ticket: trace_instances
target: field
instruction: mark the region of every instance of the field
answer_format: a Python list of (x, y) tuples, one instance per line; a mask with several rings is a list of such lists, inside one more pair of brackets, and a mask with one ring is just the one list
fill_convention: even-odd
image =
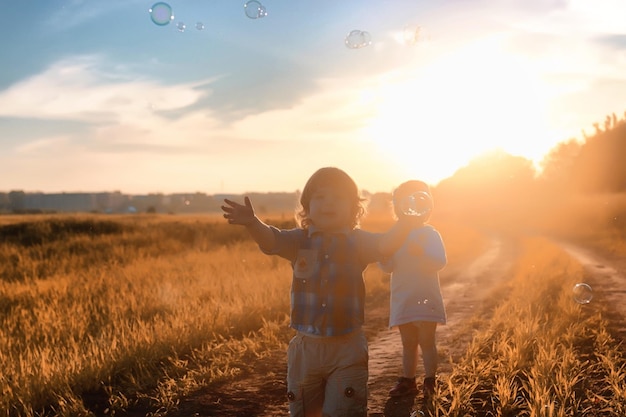
[[(230, 226), (216, 216), (170, 216), (148, 215), (111, 216), (91, 215), (0, 216), (0, 362), (1, 416), (176, 415), (182, 400), (212, 386), (243, 377), (248, 364), (270, 358), (271, 353), (284, 350), (292, 332), (288, 327), (290, 267), (286, 261), (262, 255), (240, 227)], [(626, 360), (609, 306), (600, 301), (585, 306), (572, 301), (572, 287), (586, 278), (584, 268), (549, 239), (535, 236), (506, 235), (515, 245), (517, 255), (505, 279), (494, 283), (483, 303), (467, 321), (463, 350), (446, 359), (449, 369), (441, 375), (437, 398), (425, 410), (437, 416), (626, 416)], [(434, 218), (433, 222), (443, 235), (448, 253), (450, 275), (462, 280), (464, 267), (487, 248), (490, 237), (469, 223)], [(599, 223), (570, 234), (572, 240), (593, 242), (594, 246), (616, 256), (624, 256), (621, 229)], [(374, 265), (366, 271), (367, 310), (383, 310), (388, 300), (388, 277)], [(362, 226), (369, 230), (383, 230), (391, 224), (391, 218), (369, 216)], [(370, 324), (370, 340), (386, 325), (385, 316)], [(565, 238), (568, 228), (552, 223), (554, 234)], [(275, 221), (267, 220), (281, 227), (292, 227), (292, 221)]]

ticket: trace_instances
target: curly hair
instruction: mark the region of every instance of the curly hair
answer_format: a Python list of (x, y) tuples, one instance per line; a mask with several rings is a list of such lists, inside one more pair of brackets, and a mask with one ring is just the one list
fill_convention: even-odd
[(342, 195), (346, 196), (353, 202), (352, 211), (352, 228), (358, 228), (361, 218), (366, 214), (365, 203), (366, 199), (361, 197), (357, 186), (355, 182), (347, 173), (340, 169), (335, 167), (324, 167), (319, 169), (310, 177), (305, 185), (300, 197), (299, 206), (295, 215), (297, 224), (306, 230), (311, 224), (309, 216), (309, 207), (312, 195), (321, 187), (329, 186), (341, 191)]

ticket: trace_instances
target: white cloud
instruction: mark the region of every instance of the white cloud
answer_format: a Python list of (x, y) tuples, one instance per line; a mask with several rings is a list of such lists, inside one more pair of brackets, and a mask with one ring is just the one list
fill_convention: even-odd
[(520, 29), (536, 32), (556, 34), (572, 39), (580, 39), (593, 34), (601, 34), (624, 33), (624, 17), (626, 13), (626, 3), (620, 0), (598, 0), (594, 1), (582, 0), (569, 0), (566, 7), (558, 8), (546, 13), (537, 13), (522, 19), (518, 19), (513, 26)]
[(136, 78), (121, 79), (119, 75), (102, 73), (99, 67), (103, 58), (96, 56), (82, 56), (56, 62), (43, 72), (13, 85), (0, 93), (0, 115), (7, 117), (80, 120), (97, 122), (102, 121), (116, 121), (144, 117), (153, 111), (154, 106), (159, 110), (171, 110), (180, 109), (193, 104), (202, 97), (203, 92), (194, 88), (195, 84), (167, 86), (152, 80)]
[(626, 3), (621, 0), (596, 0), (592, 1), (582, 0), (569, 0), (570, 22), (577, 24), (572, 28), (585, 32), (608, 33), (624, 33), (626, 29), (624, 23), (624, 16), (626, 16)]
[[(210, 108), (193, 108), (207, 93), (196, 87), (214, 82), (209, 80), (186, 84), (164, 85), (153, 80), (133, 78), (132, 74), (112, 73), (102, 70), (103, 58), (96, 56), (83, 56), (57, 62), (41, 73), (18, 83), (0, 93), (0, 116), (31, 119), (68, 120), (91, 123), (92, 135), (82, 141), (94, 140), (99, 142), (161, 144), (176, 146), (208, 143), (207, 139), (219, 137), (232, 139), (270, 141), (337, 138), (350, 134), (359, 128), (368, 117), (372, 116), (372, 108), (360, 99), (363, 86), (359, 80), (320, 80), (318, 91), (289, 108), (270, 110), (245, 117), (229, 126), (224, 124)], [(176, 117), (167, 114), (183, 111)]]
[[(226, 182), (227, 191), (268, 189), (265, 180), (275, 184), (274, 190), (298, 189), (318, 165), (340, 164), (372, 190), (386, 189), (383, 172), (372, 169), (377, 160), (393, 161), (420, 171), (396, 170), (436, 182), (436, 176), (449, 175), (475, 153), (506, 142), (509, 149), (535, 157), (552, 145), (551, 141), (569, 139), (552, 132), (576, 131), (612, 112), (621, 113), (619, 97), (626, 95), (626, 62), (593, 43), (593, 39), (618, 29), (615, 15), (626, 16), (625, 6), (606, 0), (588, 4), (581, 1), (553, 2), (512, 0), (489, 14), (491, 2), (454, 2), (455, 7), (431, 13), (422, 23), (433, 37), (429, 42), (402, 49), (383, 36), (373, 47), (379, 63), (392, 55), (387, 48), (395, 47), (392, 68), (382, 75), (352, 67), (336, 71), (343, 76), (318, 80), (316, 89), (289, 106), (258, 112), (227, 124), (214, 109), (200, 106), (209, 90), (221, 88), (217, 79), (171, 84), (135, 75), (121, 64), (115, 68), (107, 67), (106, 57), (95, 55), (60, 60), (42, 72), (0, 92), (0, 117), (83, 122), (80, 132), (72, 130), (41, 135), (14, 147), (13, 153), (29, 163), (0, 160), (2, 170), (10, 168), (28, 180), (32, 188), (48, 173), (59, 171), (56, 184), (74, 183), (73, 189), (119, 188), (161, 190), (204, 189), (203, 184)], [(274, 161), (295, 159), (292, 173), (284, 172)], [(406, 143), (416, 143), (424, 151), (419, 158), (408, 151)], [(463, 13), (479, 3), (484, 5), (470, 14)], [(527, 137), (536, 137), (535, 143), (529, 144)], [(389, 153), (375, 154), (377, 148)], [(295, 169), (305, 170), (303, 177)]]
[(362, 101), (362, 92), (367, 84), (367, 80), (359, 80), (330, 79), (320, 81), (318, 90), (289, 108), (272, 110), (257, 114), (248, 116), (232, 125), (231, 135), (247, 138), (255, 138), (263, 140), (315, 140), (349, 138), (354, 138), (367, 119), (374, 116), (374, 108), (366, 101)]

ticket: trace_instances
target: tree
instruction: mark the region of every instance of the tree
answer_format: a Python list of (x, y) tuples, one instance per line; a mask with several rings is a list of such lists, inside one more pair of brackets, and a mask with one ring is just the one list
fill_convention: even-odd
[(569, 190), (575, 162), (581, 150), (581, 143), (573, 138), (567, 141), (561, 142), (549, 151), (540, 163), (541, 172), (539, 178), (541, 181), (542, 185), (552, 190), (558, 189), (562, 191)]
[[(619, 192), (626, 191), (626, 124), (621, 123), (604, 131), (599, 131), (593, 136), (588, 138), (582, 146), (579, 153), (573, 162), (571, 173), (571, 180), (577, 190), (583, 192)], [(607, 116), (606, 123), (612, 122), (612, 118)]]
[(458, 170), (453, 176), (442, 181), (436, 187), (435, 194), (438, 210), (450, 214), (455, 214), (469, 221), (485, 223), (490, 227), (514, 227), (523, 225), (524, 219), (528, 214), (535, 197), (535, 176), (536, 172), (532, 161), (522, 157), (514, 156), (502, 151), (495, 151), (483, 155), (473, 160), (466, 166)]

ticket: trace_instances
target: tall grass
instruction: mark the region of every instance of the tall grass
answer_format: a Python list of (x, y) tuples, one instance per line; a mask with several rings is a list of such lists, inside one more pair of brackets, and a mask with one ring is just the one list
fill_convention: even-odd
[(476, 321), (482, 325), (476, 333), (464, 357), (454, 364), (452, 373), (443, 376), (437, 397), (430, 406), (433, 416), (626, 416), (626, 363), (622, 348), (611, 336), (607, 323), (602, 314), (602, 299), (590, 305), (579, 305), (572, 298), (572, 288), (584, 276), (581, 266), (548, 241), (536, 238), (525, 240), (522, 254), (510, 272), (512, 279), (504, 284), (508, 288), (496, 290), (499, 298), (493, 300), (477, 313)]
[[(288, 327), (290, 268), (287, 262), (261, 253), (242, 228), (228, 225), (221, 219), (209, 217), (129, 216), (110, 217), (94, 215), (4, 217), (0, 223), (0, 361), (1, 416), (65, 416), (88, 415), (95, 409), (111, 414), (134, 407), (140, 407), (153, 415), (164, 415), (176, 407), (181, 397), (207, 384), (237, 375), (250, 359), (284, 347), (292, 334)], [(388, 277), (374, 267), (367, 270), (368, 305), (388, 303)], [(481, 249), (477, 235), (454, 224), (448, 228), (462, 246), (472, 239), (474, 252)], [(363, 227), (369, 230), (384, 230), (391, 225), (391, 218), (370, 216)], [(447, 249), (460, 257), (464, 251), (451, 239)], [(280, 220), (272, 223), (282, 227), (292, 227), (294, 222)]]
[[(152, 416), (165, 415), (177, 406), (181, 398), (205, 385), (237, 376), (252, 359), (285, 347), (292, 333), (288, 328), (290, 265), (279, 258), (263, 255), (243, 230), (211, 217), (131, 216), (82, 216), (1, 217), (0, 221), (0, 409), (4, 416), (88, 416), (96, 410), (112, 415), (137, 406)], [(434, 416), (496, 416), (625, 415), (625, 361), (596, 302), (584, 307), (571, 301), (571, 287), (583, 276), (580, 266), (544, 240), (529, 240), (510, 274), (511, 278), (474, 319), (477, 331), (466, 355), (455, 362), (452, 374), (442, 377), (438, 399), (430, 406)], [(452, 269), (479, 255), (489, 239), (465, 224), (438, 219), (434, 225), (442, 233)], [(388, 277), (373, 266), (366, 272), (367, 308), (388, 304)], [(388, 217), (367, 216), (362, 226), (369, 230), (385, 230), (393, 221)], [(279, 220), (273, 224), (289, 228), (294, 222)]]
[[(82, 398), (94, 393), (107, 394), (111, 410), (149, 399), (158, 410), (173, 406), (165, 396), (158, 397), (164, 385), (176, 381), (176, 390), (186, 392), (201, 380), (212, 381), (238, 372), (237, 364), (246, 356), (262, 355), (269, 348), (285, 344), (285, 332), (280, 331), (288, 313), (289, 265), (262, 255), (237, 229), (223, 224), (151, 220), (144, 223), (112, 222), (95, 219), (56, 220), (3, 225), (0, 259), (14, 259), (2, 272), (0, 286), (0, 384), (3, 392), (0, 402), (4, 415), (88, 415), (88, 409)], [(167, 390), (171, 398), (174, 386)]]

